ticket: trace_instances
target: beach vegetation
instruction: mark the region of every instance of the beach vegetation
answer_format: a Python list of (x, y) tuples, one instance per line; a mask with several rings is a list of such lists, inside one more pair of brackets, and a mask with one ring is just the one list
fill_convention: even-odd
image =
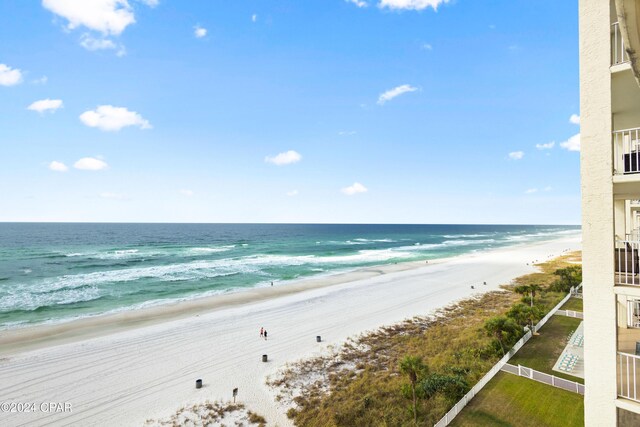
[(506, 314), (506, 316), (514, 320), (521, 328), (527, 327), (532, 330), (534, 324), (545, 315), (544, 311), (541, 307), (537, 306), (532, 306), (522, 303), (513, 305), (510, 310)]
[(416, 385), (421, 377), (428, 373), (428, 368), (424, 363), (421, 357), (406, 355), (399, 363), (400, 372), (406, 375), (409, 379), (413, 404), (413, 412), (414, 422), (417, 423), (417, 406)]
[(517, 286), (514, 289), (515, 292), (523, 295), (523, 302), (530, 304), (530, 306), (533, 306), (535, 302), (535, 297), (537, 293), (543, 291), (543, 288), (538, 284), (531, 284), (527, 285), (523, 285)]
[(203, 403), (181, 407), (176, 413), (169, 417), (164, 419), (155, 420), (151, 419), (145, 420), (144, 427), (173, 427), (186, 425), (195, 427), (202, 426), (202, 427), (216, 425), (243, 425), (249, 427), (266, 427), (267, 421), (263, 416), (247, 410), (243, 403), (219, 402), (206, 401)]
[(438, 393), (441, 393), (448, 398), (456, 401), (463, 397), (470, 389), (469, 385), (466, 379), (467, 370), (462, 370), (464, 371), (453, 374), (447, 374), (431, 373), (422, 380), (419, 385), (421, 391), (421, 395), (428, 399), (434, 396)]
[(516, 322), (512, 318), (505, 316), (498, 316), (488, 319), (485, 323), (484, 328), (489, 336), (493, 337), (498, 343), (503, 355), (506, 355), (506, 349), (510, 347), (522, 336), (521, 329)]
[(572, 265), (567, 267), (558, 269), (553, 273), (558, 276), (557, 280), (551, 285), (551, 290), (558, 292), (569, 292), (570, 289), (579, 285), (582, 281), (582, 269), (580, 265)]
[(241, 425), (249, 427), (266, 427), (266, 419), (262, 416), (246, 409), (242, 403), (204, 401), (204, 403), (196, 404), (188, 406), (184, 406), (177, 410), (175, 414), (167, 418), (155, 420), (151, 419), (146, 420), (144, 426), (147, 427), (171, 427), (184, 426), (203, 427), (215, 425)]

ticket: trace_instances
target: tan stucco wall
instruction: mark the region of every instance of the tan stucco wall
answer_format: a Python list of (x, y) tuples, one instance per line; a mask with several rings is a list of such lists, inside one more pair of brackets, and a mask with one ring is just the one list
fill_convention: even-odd
[(580, 0), (580, 69), (581, 103), (581, 164), (583, 236), (583, 271), (585, 326), (585, 423), (586, 427), (616, 426), (616, 299), (613, 291), (614, 275), (614, 217), (612, 171), (610, 41), (610, 3), (602, 0)]

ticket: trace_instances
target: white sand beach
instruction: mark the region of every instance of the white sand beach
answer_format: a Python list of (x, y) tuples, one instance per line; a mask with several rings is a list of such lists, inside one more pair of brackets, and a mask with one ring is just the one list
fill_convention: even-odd
[[(532, 260), (544, 261), (568, 250), (580, 250), (580, 238), (576, 236), (547, 242), (516, 246), (448, 259), (441, 262), (399, 264), (317, 279), (124, 314), (82, 320), (61, 325), (1, 332), (0, 341), (0, 402), (36, 403), (36, 411), (31, 413), (9, 413), (0, 411), (0, 426), (81, 425), (141, 426), (146, 420), (168, 417), (183, 405), (212, 400), (231, 400), (233, 388), (239, 387), (238, 401), (267, 419), (269, 425), (286, 426), (291, 424), (274, 402), (274, 397), (265, 384), (265, 377), (289, 362), (318, 354), (356, 334), (417, 315), (426, 315), (457, 300), (482, 292), (493, 290), (519, 276), (534, 271)], [(42, 402), (69, 403), (71, 412), (48, 413), (39, 409)], [(268, 341), (258, 337), (261, 326), (268, 330)], [(196, 378), (203, 378), (204, 388), (195, 389)], [(260, 361), (263, 354), (269, 355), (267, 364)], [(322, 343), (316, 343), (316, 335), (322, 335)]]

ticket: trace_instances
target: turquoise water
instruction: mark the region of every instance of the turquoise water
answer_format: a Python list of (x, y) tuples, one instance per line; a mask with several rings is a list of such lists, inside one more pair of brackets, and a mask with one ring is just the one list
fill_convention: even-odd
[(521, 243), (540, 241), (578, 233), (578, 226), (423, 225), (308, 225), (230, 224), (84, 224), (0, 223), (0, 328), (45, 322), (52, 322), (241, 290), (258, 286), (277, 285), (294, 279), (339, 272), (366, 266), (445, 257)]

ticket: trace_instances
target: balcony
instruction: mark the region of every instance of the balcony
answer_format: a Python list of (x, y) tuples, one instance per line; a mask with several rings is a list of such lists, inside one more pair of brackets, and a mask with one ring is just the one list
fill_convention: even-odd
[(640, 245), (640, 240), (627, 240), (623, 241), (617, 241), (615, 251), (615, 285), (625, 285), (640, 286), (640, 259), (639, 255)]
[(613, 66), (629, 62), (629, 58), (626, 52), (623, 38), (622, 37), (618, 22), (611, 24), (611, 65)]
[(618, 361), (617, 365), (618, 375), (618, 396), (638, 402), (640, 402), (640, 356), (622, 352), (618, 352), (617, 355)]
[(613, 132), (614, 158), (614, 174), (619, 175), (623, 175), (640, 173), (640, 128), (633, 128)]

